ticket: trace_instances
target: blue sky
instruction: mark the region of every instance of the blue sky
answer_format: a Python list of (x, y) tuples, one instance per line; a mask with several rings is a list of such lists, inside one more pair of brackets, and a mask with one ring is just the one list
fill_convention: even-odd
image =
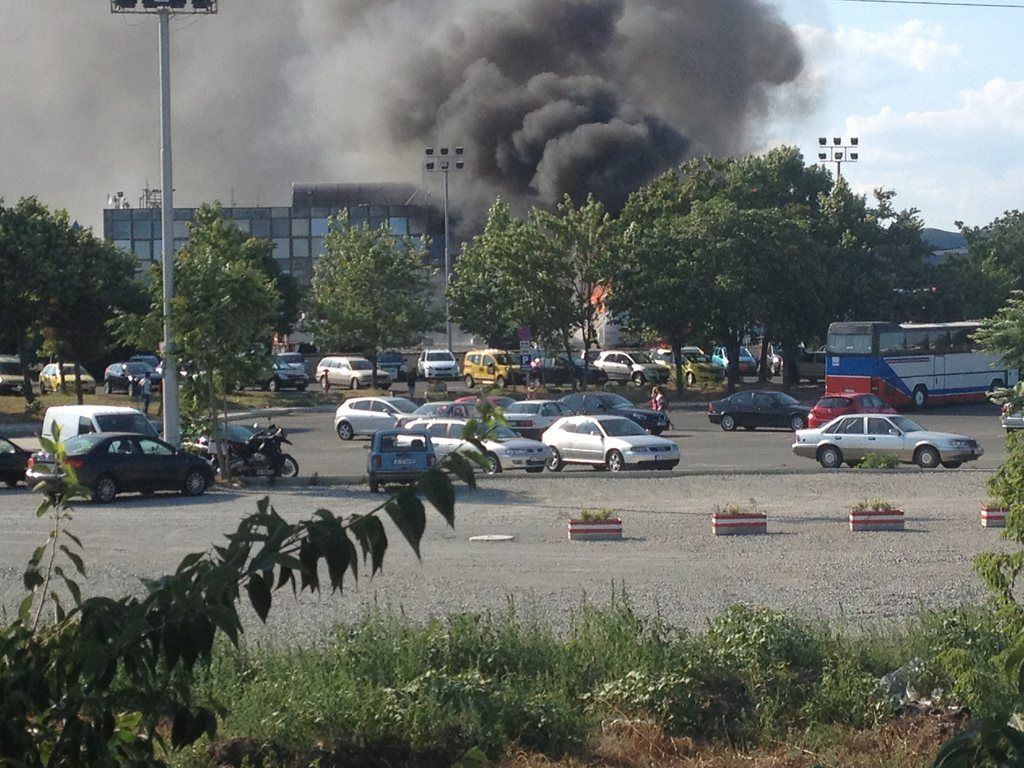
[(957, 219), (969, 225), (983, 225), (1011, 209), (1020, 208), (1024, 177), (1024, 64), (1020, 56), (1024, 8), (959, 7), (822, 0), (774, 0), (783, 18), (795, 29), (806, 52), (806, 72), (795, 90), (808, 101), (807, 109), (778, 109), (765, 129), (764, 146), (782, 143), (799, 145), (808, 161), (817, 160), (817, 136), (859, 137), (861, 158), (856, 165), (843, 164), (843, 175), (858, 192), (867, 193), (880, 186), (896, 190), (899, 208), (918, 208), (926, 226), (952, 230)]

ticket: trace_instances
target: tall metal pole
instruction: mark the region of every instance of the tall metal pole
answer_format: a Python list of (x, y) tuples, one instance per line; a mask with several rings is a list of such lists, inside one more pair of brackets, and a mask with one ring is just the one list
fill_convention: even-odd
[(160, 67), (161, 81), (161, 110), (162, 210), (161, 214), (164, 342), (162, 398), (163, 402), (163, 439), (177, 447), (180, 442), (180, 427), (178, 373), (172, 326), (172, 298), (174, 294), (173, 184), (172, 177), (170, 78), (170, 13), (166, 7), (159, 10)]
[(444, 235), (445, 239), (444, 250), (445, 276), (445, 311), (447, 346), (448, 351), (453, 349), (451, 316), (450, 313), (450, 301), (448, 293), (450, 278), (450, 256), (449, 233), (449, 211), (448, 213), (449, 195), (448, 170), (443, 170), (444, 184)]

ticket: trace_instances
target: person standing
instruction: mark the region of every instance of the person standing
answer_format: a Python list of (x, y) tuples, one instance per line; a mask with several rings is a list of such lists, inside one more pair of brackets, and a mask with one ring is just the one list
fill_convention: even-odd
[(152, 394), (152, 381), (148, 372), (145, 372), (140, 383), (143, 403), (143, 410), (144, 414), (148, 415)]
[(409, 367), (407, 374), (406, 381), (408, 389), (408, 399), (414, 399), (416, 386), (418, 378), (418, 373), (417, 366), (414, 364)]

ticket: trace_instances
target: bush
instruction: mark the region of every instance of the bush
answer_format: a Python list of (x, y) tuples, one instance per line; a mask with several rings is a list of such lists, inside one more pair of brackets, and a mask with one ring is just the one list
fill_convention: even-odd
[(896, 456), (889, 454), (868, 453), (863, 458), (856, 466), (856, 468), (863, 469), (891, 469), (895, 468), (899, 465), (899, 461)]

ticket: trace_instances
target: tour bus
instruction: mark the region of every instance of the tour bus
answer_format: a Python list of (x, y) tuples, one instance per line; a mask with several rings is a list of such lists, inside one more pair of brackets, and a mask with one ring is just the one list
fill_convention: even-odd
[(962, 322), (927, 324), (896, 324), (884, 322), (836, 322), (829, 326), (827, 339), (826, 390), (827, 394), (868, 393), (876, 395), (892, 406), (911, 406), (922, 408), (932, 401), (941, 403), (983, 401), (988, 393), (997, 388), (1017, 384), (1020, 371), (1008, 368), (1001, 356), (979, 351), (971, 337), (979, 327), (979, 322)]

